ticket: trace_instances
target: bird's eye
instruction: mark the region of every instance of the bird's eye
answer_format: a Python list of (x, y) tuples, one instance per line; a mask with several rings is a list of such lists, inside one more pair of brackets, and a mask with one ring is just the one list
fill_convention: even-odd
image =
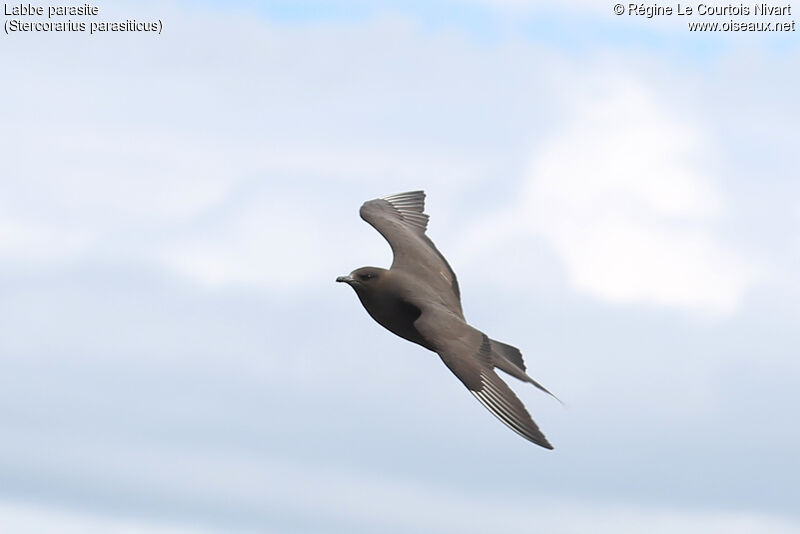
[(375, 275), (370, 273), (368, 273), (360, 275), (360, 278), (365, 281), (375, 278)]

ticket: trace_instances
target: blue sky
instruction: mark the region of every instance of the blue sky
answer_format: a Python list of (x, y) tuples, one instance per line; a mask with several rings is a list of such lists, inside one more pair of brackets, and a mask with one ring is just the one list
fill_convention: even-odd
[[(291, 533), (300, 532), (510, 532), (691, 532), (799, 533), (796, 413), (800, 372), (800, 183), (797, 178), (799, 52), (796, 34), (690, 34), (681, 20), (620, 17), (593, 2), (462, 1), (442, 2), (104, 3), (104, 18), (163, 19), (163, 35), (3, 35), (3, 127), (0, 142), (0, 423), (0, 530), (11, 532)], [(492, 418), (434, 356), (377, 327), (336, 277), (362, 265), (389, 265), (389, 245), (356, 215), (363, 200), (420, 187), (428, 192), (429, 233), (460, 276), (466, 316), (491, 336), (522, 348), (530, 373), (565, 401), (566, 407), (509, 380), (555, 447), (539, 451)]]

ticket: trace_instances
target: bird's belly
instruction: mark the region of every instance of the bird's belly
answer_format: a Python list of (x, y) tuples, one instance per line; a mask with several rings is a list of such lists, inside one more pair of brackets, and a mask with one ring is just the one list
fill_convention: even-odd
[(427, 343), (414, 325), (414, 321), (420, 316), (420, 310), (414, 306), (401, 301), (397, 301), (388, 306), (385, 302), (380, 306), (368, 306), (365, 302), (365, 307), (374, 320), (396, 335), (417, 344), (430, 349)]
[(415, 327), (412, 322), (401, 324), (394, 322), (386, 322), (378, 320), (379, 323), (387, 329), (398, 336), (427, 348), (427, 344)]

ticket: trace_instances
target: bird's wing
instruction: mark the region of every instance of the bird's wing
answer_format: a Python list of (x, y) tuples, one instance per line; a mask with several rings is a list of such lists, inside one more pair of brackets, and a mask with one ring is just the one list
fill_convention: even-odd
[(491, 359), (491, 341), (486, 335), (465, 323), (446, 311), (429, 308), (424, 310), (414, 324), (417, 329), (434, 348), (448, 368), (461, 380), (472, 394), (493, 414), (510, 428), (529, 441), (548, 449), (553, 448), (532, 418), (523, 404), (508, 386), (493, 370)]
[(425, 233), (429, 217), (424, 212), (425, 193), (421, 191), (413, 191), (389, 196), (365, 202), (360, 209), (360, 216), (381, 233), (391, 246), (394, 258), (391, 268), (411, 273), (419, 280), (429, 285), (453, 310), (457, 310), (459, 315), (463, 315), (460, 302), (460, 292), (456, 276), (449, 264)]

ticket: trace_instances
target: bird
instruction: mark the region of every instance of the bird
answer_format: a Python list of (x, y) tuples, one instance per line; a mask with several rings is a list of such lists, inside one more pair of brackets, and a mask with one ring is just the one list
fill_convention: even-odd
[(453, 270), (426, 233), (429, 217), (425, 212), (425, 192), (420, 190), (390, 195), (364, 202), (359, 211), (361, 218), (372, 226), (388, 241), (393, 253), (393, 261), (389, 269), (377, 267), (361, 267), (344, 276), (337, 277), (335, 281), (350, 285), (369, 315), (378, 323), (396, 335), (438, 354), (444, 363), (478, 401), (503, 423), (528, 441), (547, 449), (554, 449), (517, 396), (494, 370), (498, 369), (555, 397), (550, 391), (529, 376), (521, 353), (517, 348), (490, 338), (467, 322), (463, 314), (459, 284)]

